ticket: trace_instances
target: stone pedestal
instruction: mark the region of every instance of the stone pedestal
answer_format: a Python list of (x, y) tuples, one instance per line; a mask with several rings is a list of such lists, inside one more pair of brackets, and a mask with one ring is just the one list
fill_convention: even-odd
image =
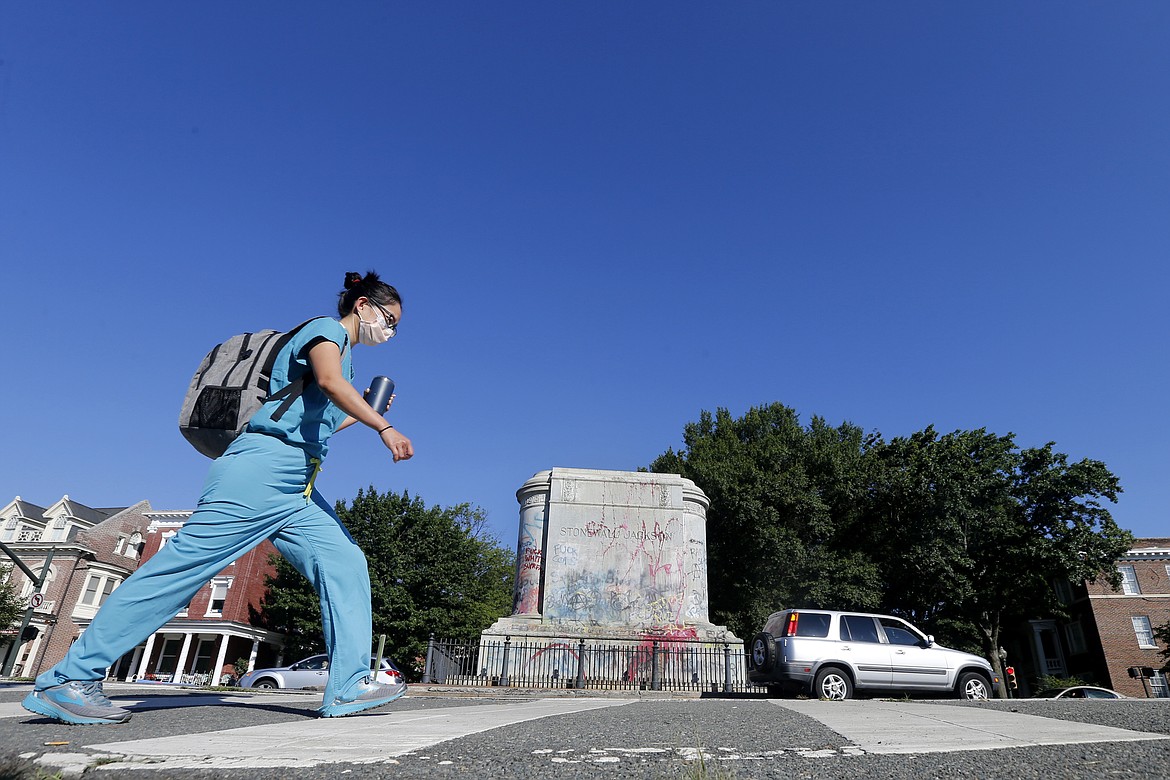
[(543, 637), (645, 640), (656, 638), (742, 644), (724, 627), (711, 624), (708, 615), (706, 533), (707, 496), (692, 482), (677, 475), (559, 468), (537, 473), (517, 491), (520, 513), (513, 615), (498, 621), (484, 633), (484, 638), (506, 636), (519, 639)]

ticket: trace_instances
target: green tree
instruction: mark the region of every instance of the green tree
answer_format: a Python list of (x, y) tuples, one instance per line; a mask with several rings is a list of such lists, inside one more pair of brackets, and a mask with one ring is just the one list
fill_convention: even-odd
[(1003, 680), (998, 652), (1003, 627), (1030, 617), (1063, 612), (1051, 584), (1059, 577), (1074, 581), (1104, 578), (1115, 584), (1118, 576), (1112, 564), (1133, 542), (1132, 534), (1118, 527), (1101, 501), (1115, 502), (1121, 486), (1101, 461), (1085, 459), (1073, 464), (1050, 443), (1043, 447), (1019, 450), (1012, 435), (999, 436), (982, 429), (941, 435), (931, 428), (872, 448), (875, 464), (867, 542), (881, 571), (884, 608), (956, 638), (977, 644)]
[(651, 463), (650, 472), (677, 473), (694, 481), (711, 500), (707, 524), (709, 603), (713, 621), (726, 624), (740, 636), (751, 636), (774, 610), (796, 606), (855, 609), (876, 607), (881, 599), (876, 568), (864, 550), (855, 543), (867, 489), (866, 440), (861, 429), (846, 422), (834, 428), (817, 416), (805, 428), (793, 409), (778, 403), (752, 409), (736, 420), (726, 409), (702, 413), (698, 422), (685, 425), (682, 451), (669, 450)]
[(979, 519), (1006, 513), (1010, 501), (1006, 476), (1012, 470), (1013, 448), (1010, 439), (961, 432), (940, 438), (932, 426), (923, 431), (872, 447), (873, 477), (867, 509), (868, 520), (863, 533), (881, 571), (882, 610), (901, 615), (922, 628), (945, 637), (948, 644), (982, 652), (984, 648), (976, 626), (957, 614), (954, 606), (972, 599), (975, 587), (972, 578), (981, 543)]
[[(447, 508), (427, 507), (421, 498), (392, 493), (380, 494), (373, 488), (360, 492), (349, 507), (339, 501), (336, 511), (367, 557), (371, 581), (374, 635), (387, 634), (386, 655), (393, 657), (406, 674), (417, 678), (430, 634), (453, 639), (474, 639), (495, 620), (511, 611), (515, 556), (486, 533), (484, 512), (465, 504)], [(288, 652), (307, 654), (324, 651), (319, 602), (309, 582), (282, 558), (276, 555), (277, 574), (271, 578), (262, 610), (269, 628), (289, 635)]]
[(0, 630), (15, 628), (25, 609), (25, 605), (20, 601), (17, 588), (13, 585), (10, 578), (13, 567), (9, 565), (0, 566)]
[(722, 408), (684, 427), (684, 450), (669, 450), (651, 464), (650, 471), (678, 473), (693, 480), (712, 499), (707, 522), (709, 602), (713, 619), (748, 637), (772, 611), (786, 606), (880, 610), (904, 616), (953, 645), (984, 653), (1003, 678), (998, 650), (1002, 631), (1022, 619), (1061, 612), (1052, 584), (1056, 579), (1117, 581), (1113, 563), (1133, 542), (1132, 534), (1118, 527), (1103, 503), (1116, 501), (1120, 488), (1117, 478), (1099, 461), (1086, 459), (1073, 463), (1050, 443), (1038, 448), (1018, 449), (1012, 435), (998, 436), (983, 429), (940, 435), (932, 428), (887, 442), (848, 423), (834, 427), (817, 417), (804, 427), (792, 409), (777, 404), (753, 409), (737, 420)]
[(1154, 629), (1154, 637), (1164, 645), (1163, 649), (1158, 653), (1166, 660), (1161, 670), (1170, 672), (1170, 620), (1166, 623)]

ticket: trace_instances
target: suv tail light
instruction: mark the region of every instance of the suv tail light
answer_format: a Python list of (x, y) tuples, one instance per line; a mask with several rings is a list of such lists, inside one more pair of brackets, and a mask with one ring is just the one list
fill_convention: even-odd
[(788, 637), (797, 636), (799, 613), (793, 611), (790, 615), (785, 627), (784, 636)]

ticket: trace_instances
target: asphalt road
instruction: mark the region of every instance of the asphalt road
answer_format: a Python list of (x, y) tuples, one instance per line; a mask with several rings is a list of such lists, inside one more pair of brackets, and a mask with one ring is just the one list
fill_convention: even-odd
[(1039, 778), (1170, 778), (1170, 700), (1068, 701), (1039, 700), (978, 703), (874, 700), (851, 702), (779, 702), (763, 698), (709, 699), (542, 697), (522, 694), (465, 696), (414, 689), (407, 698), (371, 713), (331, 721), (312, 718), (320, 696), (302, 691), (261, 695), (107, 686), (107, 693), (136, 712), (129, 724), (71, 728), (18, 710), (28, 686), (0, 685), (0, 777), (28, 779), (80, 774), (102, 778), (221, 778), (255, 780), (286, 778), (715, 778)]

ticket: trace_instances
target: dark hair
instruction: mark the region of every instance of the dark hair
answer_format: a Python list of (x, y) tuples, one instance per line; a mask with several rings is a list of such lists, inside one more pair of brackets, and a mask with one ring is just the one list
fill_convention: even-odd
[(356, 272), (346, 272), (344, 283), (345, 288), (339, 295), (338, 307), (339, 315), (343, 317), (351, 312), (358, 298), (365, 297), (379, 304), (384, 306), (396, 303), (401, 306), (402, 302), (401, 296), (394, 287), (381, 281), (375, 271), (368, 271), (364, 277)]

